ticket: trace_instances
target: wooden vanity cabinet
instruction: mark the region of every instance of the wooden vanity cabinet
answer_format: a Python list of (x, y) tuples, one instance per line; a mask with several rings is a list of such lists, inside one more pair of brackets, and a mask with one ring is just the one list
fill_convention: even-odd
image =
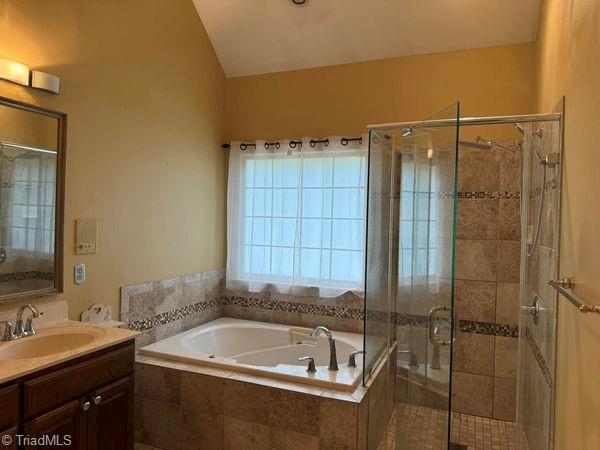
[[(10, 422), (1, 414), (0, 419), (0, 434), (17, 432), (30, 439), (19, 448), (26, 449), (55, 448), (66, 448), (74, 450), (133, 450), (134, 345), (131, 341), (127, 344), (105, 349), (86, 358), (81, 358), (28, 376), (13, 385), (0, 389), (0, 411), (6, 406), (17, 412), (16, 421)], [(41, 446), (37, 439), (51, 439)], [(4, 403), (9, 397), (17, 401)]]

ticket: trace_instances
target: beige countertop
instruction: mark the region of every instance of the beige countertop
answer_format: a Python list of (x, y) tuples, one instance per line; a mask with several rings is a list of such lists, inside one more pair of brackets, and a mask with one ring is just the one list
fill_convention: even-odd
[[(111, 327), (103, 327), (77, 321), (65, 320), (37, 328), (36, 335), (19, 339), (14, 341), (0, 342), (0, 384), (23, 376), (108, 347), (134, 339), (138, 332)], [(38, 350), (42, 355), (36, 357), (22, 358), (17, 359), (11, 353), (20, 347), (27, 346), (28, 350), (34, 353)], [(52, 351), (52, 346), (56, 346), (58, 351), (47, 354), (42, 354)]]

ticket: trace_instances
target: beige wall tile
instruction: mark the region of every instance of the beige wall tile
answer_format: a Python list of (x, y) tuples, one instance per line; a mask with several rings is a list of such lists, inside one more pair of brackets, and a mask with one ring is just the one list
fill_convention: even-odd
[(456, 294), (455, 297), (457, 316), (459, 320), (471, 320), (487, 322), (494, 322), (496, 305), (496, 283), (492, 282), (463, 280), (456, 280), (455, 289)]
[(454, 372), (452, 383), (452, 410), (457, 412), (488, 417), (492, 417), (493, 407), (493, 377), (459, 372)]
[(461, 372), (492, 376), (494, 373), (494, 336), (470, 333), (457, 332), (454, 350), (453, 370)]
[(498, 244), (498, 254), (497, 277), (497, 282), (503, 282), (518, 283), (520, 275), (520, 241), (500, 241)]
[(179, 450), (181, 443), (181, 435), (182, 414), (180, 406), (172, 403), (164, 402), (148, 399), (137, 398), (135, 414), (139, 416), (136, 421), (137, 426), (135, 427), (134, 436), (135, 441), (166, 450)]
[(498, 215), (499, 211), (498, 204), (498, 199), (482, 198), (462, 198), (458, 200), (456, 237), (459, 239), (480, 239), (482, 240), (489, 239), (493, 240), (498, 239)]
[(224, 417), (224, 425), (223, 450), (267, 450), (269, 447), (269, 438), (270, 430), (268, 426), (229, 417)]
[(506, 378), (516, 379), (517, 373), (518, 345), (518, 339), (509, 337), (495, 336), (494, 369), (494, 376)]
[(224, 387), (224, 398), (223, 411), (226, 416), (240, 419), (266, 425), (269, 424), (272, 403), (271, 398), (271, 390), (267, 387), (236, 381), (226, 380)]
[(497, 290), (496, 315), (496, 323), (505, 324), (510, 324), (514, 325), (518, 324), (519, 312), (519, 284), (515, 283), (497, 283)]
[(224, 379), (190, 372), (182, 371), (181, 382), (182, 407), (187, 408), (194, 408), (203, 413), (215, 415), (219, 415), (223, 414), (224, 393)]
[(327, 441), (334, 442), (342, 448), (356, 448), (358, 433), (358, 405), (331, 399), (322, 399), (320, 403), (320, 417), (319, 436), (322, 442)]
[[(493, 416), (497, 419), (509, 421), (514, 421), (516, 412), (516, 380), (511, 379), (497, 378), (494, 378), (494, 401)], [(531, 411), (532, 414), (536, 414), (536, 411)]]
[(272, 427), (271, 426), (269, 440), (270, 450), (319, 450), (319, 438), (315, 436)]
[(498, 238), (501, 240), (516, 241), (520, 240), (521, 233), (520, 230), (521, 225), (520, 218), (520, 199), (500, 199), (499, 204), (498, 223), (499, 231)]
[(496, 152), (490, 151), (473, 150), (462, 148), (459, 153), (459, 168), (458, 187), (459, 191), (494, 192), (498, 191), (499, 185), (499, 163)]
[(135, 384), (136, 394), (144, 398), (170, 403), (179, 404), (181, 397), (180, 393), (181, 375), (181, 371), (147, 364), (140, 364), (136, 364), (135, 379)]
[(181, 450), (221, 450), (223, 443), (223, 416), (203, 413), (194, 408), (183, 408), (182, 413), (181, 438)]
[(307, 434), (319, 436), (320, 412), (320, 398), (312, 396), (277, 389), (273, 389), (271, 394), (272, 400), (272, 407), (270, 421), (270, 426)]
[(456, 275), (457, 279), (469, 280), (492, 281), (496, 281), (496, 277), (498, 254), (498, 245), (496, 240), (471, 240), (457, 239), (456, 244)]

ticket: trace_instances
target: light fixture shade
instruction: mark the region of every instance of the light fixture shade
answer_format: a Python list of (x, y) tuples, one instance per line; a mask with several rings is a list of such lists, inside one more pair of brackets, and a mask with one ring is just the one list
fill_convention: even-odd
[(59, 94), (60, 78), (54, 75), (34, 70), (31, 75), (31, 87), (39, 89), (55, 94)]
[(9, 60), (0, 58), (0, 78), (16, 83), (27, 86), (29, 85), (29, 78), (30, 72), (29, 68), (25, 65), (16, 61)]

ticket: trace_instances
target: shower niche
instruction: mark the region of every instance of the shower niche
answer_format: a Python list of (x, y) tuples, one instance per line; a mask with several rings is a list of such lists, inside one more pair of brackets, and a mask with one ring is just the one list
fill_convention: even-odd
[[(477, 449), (476, 436), (485, 431), (490, 446), (492, 440), (511, 448), (552, 449), (554, 340), (556, 323), (556, 293), (546, 282), (557, 278), (563, 102), (553, 114), (462, 118), (458, 103), (424, 121), (370, 126), (370, 136), (365, 317), (365, 380), (369, 379), (369, 370), (392, 341), (397, 343), (396, 393), (394, 413), (382, 438), (389, 449), (449, 449), (453, 443)], [(373, 424), (368, 433), (383, 433)], [(534, 300), (542, 306), (535, 316)], [(524, 411), (542, 411), (534, 417)]]
[(63, 218), (66, 115), (8, 99), (0, 98), (0, 301), (23, 297), (50, 294), (62, 291), (62, 254)]

